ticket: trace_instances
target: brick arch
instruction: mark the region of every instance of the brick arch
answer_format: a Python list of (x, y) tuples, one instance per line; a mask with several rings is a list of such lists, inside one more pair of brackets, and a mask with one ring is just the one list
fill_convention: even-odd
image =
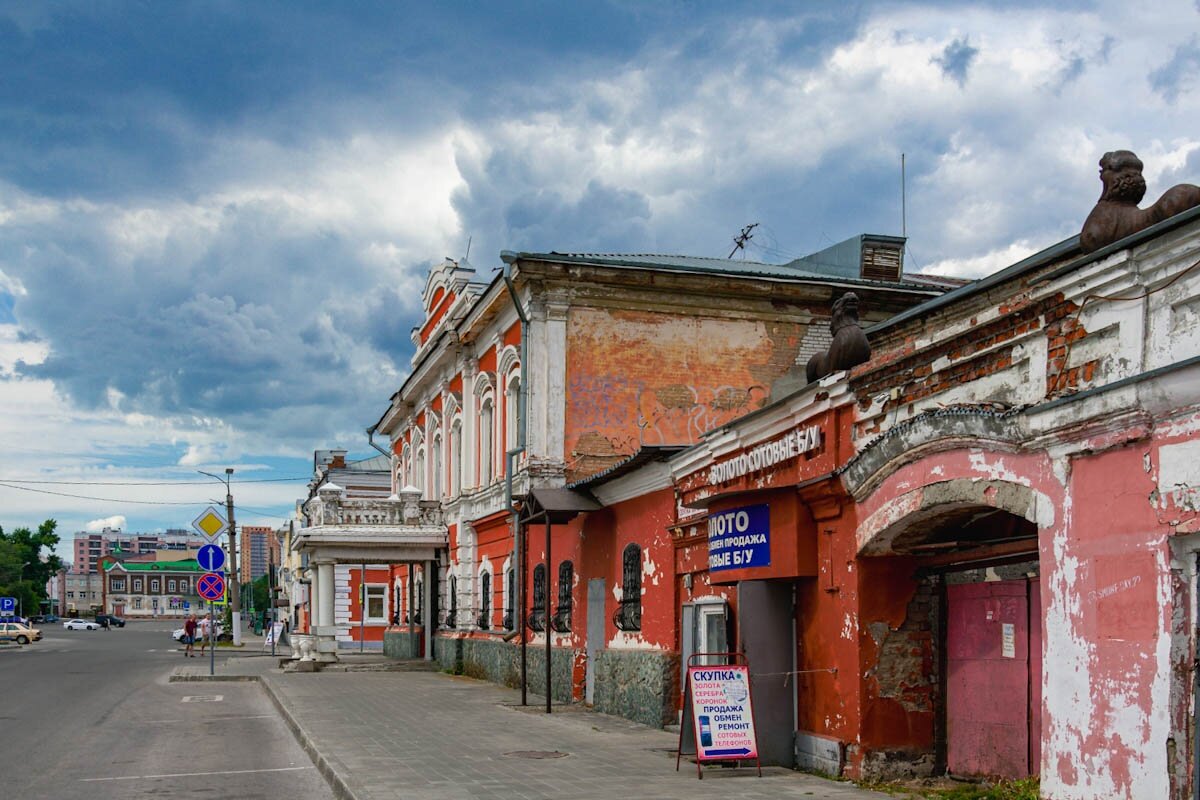
[(886, 555), (894, 552), (893, 544), (920, 526), (929, 526), (945, 515), (972, 509), (992, 509), (1004, 511), (1031, 522), (1041, 528), (1052, 527), (1054, 520), (1054, 504), (1045, 494), (1025, 484), (1003, 479), (983, 479), (972, 477), (958, 477), (945, 480), (933, 480), (897, 495), (877, 508), (858, 524), (856, 548), (859, 555)]

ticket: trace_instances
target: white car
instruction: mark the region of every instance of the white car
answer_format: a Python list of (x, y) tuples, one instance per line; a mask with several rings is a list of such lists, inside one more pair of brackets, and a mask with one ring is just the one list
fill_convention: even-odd
[[(182, 641), (185, 633), (185, 629), (181, 627), (173, 631), (172, 636), (175, 641)], [(223, 625), (219, 622), (215, 624), (214, 638), (220, 637), (224, 633)], [(198, 623), (196, 633), (196, 642), (198, 645), (201, 635), (201, 629)]]
[(68, 630), (98, 630), (101, 626), (93, 621), (76, 618), (64, 622), (63, 627)]

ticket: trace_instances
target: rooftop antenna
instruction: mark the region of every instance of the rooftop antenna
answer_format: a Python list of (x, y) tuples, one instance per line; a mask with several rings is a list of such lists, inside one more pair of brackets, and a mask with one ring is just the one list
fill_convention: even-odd
[(901, 153), (901, 183), (902, 205), (902, 236), (906, 238), (906, 188), (905, 165), (905, 153)]
[(466, 248), (466, 252), (463, 258), (464, 263), (465, 262), (469, 261), (469, 254), (473, 238), (473, 237), (469, 235), (468, 244)]
[(746, 244), (752, 237), (752, 231), (760, 224), (756, 222), (743, 227), (739, 235), (734, 238), (734, 246), (727, 258), (732, 259), (733, 255), (739, 250), (744, 250)]

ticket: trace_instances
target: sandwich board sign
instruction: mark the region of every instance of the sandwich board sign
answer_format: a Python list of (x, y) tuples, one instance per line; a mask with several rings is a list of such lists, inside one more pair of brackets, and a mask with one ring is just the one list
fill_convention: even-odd
[(199, 515), (192, 523), (192, 527), (209, 542), (213, 543), (228, 530), (228, 524), (224, 517), (213, 507), (209, 506), (206, 510)]
[[(677, 760), (677, 771), (684, 744), (684, 728), (690, 727), (694, 742), (698, 776), (703, 777), (701, 767), (704, 762), (755, 761), (761, 776), (750, 688), (750, 672), (748, 663), (741, 654), (696, 654), (690, 657), (685, 684), (684, 709)], [(692, 665), (694, 659), (712, 655), (731, 656), (743, 663), (726, 665)]]

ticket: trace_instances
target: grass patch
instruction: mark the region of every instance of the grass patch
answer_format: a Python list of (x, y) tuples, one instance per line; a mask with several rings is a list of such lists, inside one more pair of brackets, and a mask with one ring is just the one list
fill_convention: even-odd
[(863, 788), (869, 789), (912, 800), (1039, 800), (1039, 789), (1040, 781), (1038, 777), (1030, 777), (1021, 780), (974, 783), (959, 783), (952, 785), (943, 782), (939, 785), (920, 785), (916, 782), (897, 781), (859, 784)]

